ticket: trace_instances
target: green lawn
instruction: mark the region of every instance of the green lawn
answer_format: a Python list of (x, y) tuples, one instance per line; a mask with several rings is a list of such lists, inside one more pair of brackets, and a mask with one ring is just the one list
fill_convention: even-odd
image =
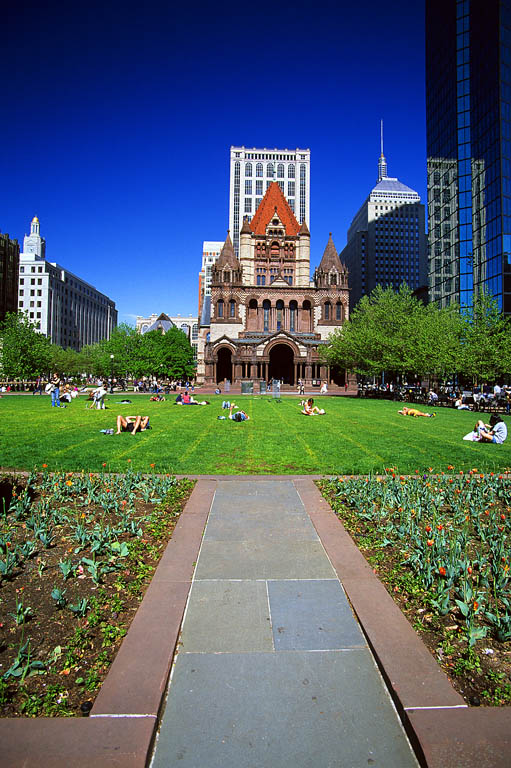
[[(174, 406), (173, 398), (164, 403), (151, 403), (148, 395), (130, 395), (133, 405), (120, 405), (121, 395), (107, 397), (107, 410), (99, 411), (86, 409), (83, 396), (63, 409), (51, 408), (48, 396), (5, 396), (1, 399), (0, 466), (4, 468), (29, 469), (46, 463), (49, 470), (124, 471), (130, 463), (134, 470), (148, 471), (153, 463), (156, 471), (182, 474), (364, 474), (392, 466), (405, 474), (431, 467), (436, 472), (445, 471), (450, 463), (458, 470), (476, 468), (485, 472), (499, 472), (511, 467), (511, 438), (503, 445), (487, 445), (465, 442), (461, 439), (473, 426), (477, 415), (467, 412), (439, 408), (435, 419), (402, 417), (396, 413), (400, 405), (392, 402), (326, 397), (321, 400), (326, 416), (302, 417), (297, 397), (283, 397), (282, 402), (259, 396), (235, 398), (250, 415), (250, 421), (242, 423), (220, 420), (222, 396), (211, 396), (211, 406)], [(152, 430), (139, 434), (104, 435), (99, 430), (114, 427), (117, 413), (150, 415)], [(510, 428), (511, 418), (505, 417)]]

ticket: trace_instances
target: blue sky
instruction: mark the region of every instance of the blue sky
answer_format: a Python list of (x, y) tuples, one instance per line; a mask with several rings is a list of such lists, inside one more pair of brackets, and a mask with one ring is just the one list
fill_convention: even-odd
[(417, 190), (425, 203), (424, 2), (303, 2), (284, 5), (262, 0), (251, 9), (232, 2), (174, 4), (151, 0), (141, 4), (131, 0), (87, 3), (49, 2), (45, 4), (21, 1), (6, 12), (0, 61), (2, 76), (2, 119), (0, 123), (0, 230), (22, 241), (34, 214), (39, 216), (48, 256), (116, 300), (120, 322), (134, 323), (135, 316), (164, 311), (173, 314), (196, 313), (202, 240), (224, 240), (228, 223), (229, 146), (311, 148), (311, 268), (319, 263), (330, 231), (339, 252), (344, 247), (349, 224), (377, 179), (380, 121), (383, 117), (388, 173)]

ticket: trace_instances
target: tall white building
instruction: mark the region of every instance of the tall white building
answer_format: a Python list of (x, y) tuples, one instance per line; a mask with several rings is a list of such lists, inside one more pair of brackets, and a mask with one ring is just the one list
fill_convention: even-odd
[(34, 217), (31, 223), (30, 235), (24, 236), (23, 251), (20, 255), (18, 290), (18, 309), (27, 315), (31, 321), (38, 326), (38, 330), (56, 344), (65, 348), (80, 350), (82, 346), (95, 343), (103, 339), (108, 339), (117, 324), (117, 311), (112, 300), (72, 273), (55, 263), (47, 261), (45, 257), (45, 239), (40, 236), (40, 224), (38, 218)]
[(200, 317), (205, 296), (211, 295), (211, 283), (212, 269), (218, 258), (224, 245), (224, 241), (203, 241), (202, 266), (199, 276), (199, 317)]
[(239, 255), (239, 239), (244, 217), (252, 218), (260, 204), (271, 182), (277, 181), (293, 213), (300, 224), (306, 222), (310, 229), (310, 149), (285, 149), (249, 148), (232, 146), (230, 152), (230, 185), (229, 208), (229, 227), (236, 256)]
[(348, 230), (347, 244), (339, 255), (349, 272), (350, 294), (350, 309), (354, 307), (363, 295), (369, 294), (379, 284), (385, 287), (390, 286), (397, 290), (403, 281), (414, 291), (427, 284), (425, 212), (418, 193), (395, 178), (387, 176), (387, 165), (382, 148), (378, 166), (378, 181), (355, 216)]

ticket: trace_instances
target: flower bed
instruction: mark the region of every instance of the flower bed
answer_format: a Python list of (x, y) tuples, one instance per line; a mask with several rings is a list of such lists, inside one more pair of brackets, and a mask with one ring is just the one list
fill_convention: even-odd
[(8, 475), (0, 479), (0, 716), (73, 716), (88, 712), (139, 604), (193, 486), (193, 482), (152, 474), (147, 476), (129, 471), (125, 475), (50, 474), (45, 466), (41, 474), (32, 473), (24, 482)]
[(341, 477), (320, 483), (321, 490), (380, 578), (451, 679), (456, 688), (470, 704), (511, 705), (511, 480), (503, 475), (483, 474), (474, 469), (467, 473), (433, 475), (429, 472), (409, 477), (398, 475), (396, 469), (389, 469), (384, 477), (351, 478)]

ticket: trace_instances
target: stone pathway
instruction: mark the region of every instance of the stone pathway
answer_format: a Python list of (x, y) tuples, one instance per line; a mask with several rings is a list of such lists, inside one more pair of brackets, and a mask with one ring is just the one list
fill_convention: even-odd
[(204, 536), (182, 629), (181, 641), (171, 676), (167, 700), (151, 764), (153, 768), (356, 768), (371, 766), (382, 768), (417, 768), (417, 762), (367, 644), (292, 479), (268, 480), (263, 478), (254, 480), (219, 480)]

